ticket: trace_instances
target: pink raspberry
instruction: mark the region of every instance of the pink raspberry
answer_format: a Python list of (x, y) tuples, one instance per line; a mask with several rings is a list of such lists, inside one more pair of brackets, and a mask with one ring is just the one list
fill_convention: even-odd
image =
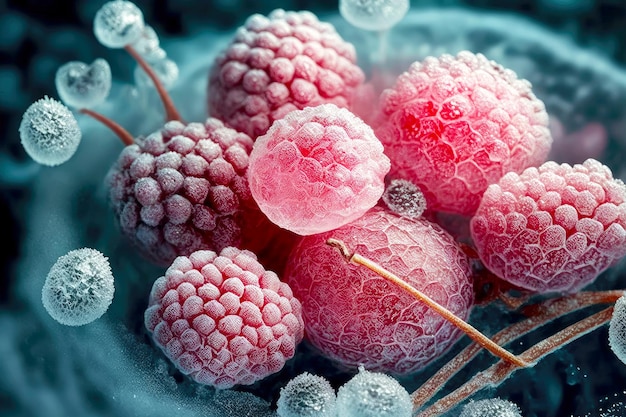
[(456, 56), (444, 55), (438, 58), (431, 57), (411, 65), (408, 71), (399, 76), (394, 86), (381, 94), (379, 124), (375, 130), (392, 162), (390, 177), (409, 180), (419, 186), (426, 198), (429, 209), (466, 215), (474, 213), (487, 186), (496, 182), (509, 171), (520, 172), (527, 167), (540, 165), (545, 160), (552, 142), (548, 127), (548, 117), (543, 103), (532, 93), (530, 83), (517, 78), (514, 72), (504, 68), (480, 54), (463, 51)]
[(471, 222), (471, 234), (481, 259), (487, 268), (501, 278), (517, 286), (538, 292), (561, 291), (573, 292), (590, 283), (603, 271), (626, 254), (626, 187), (622, 181), (613, 178), (610, 169), (594, 159), (588, 159), (581, 165), (558, 164), (554, 162), (546, 162), (538, 168), (528, 168), (520, 174), (510, 173), (488, 188), (476, 213)]
[(367, 369), (402, 374), (420, 369), (442, 354), (463, 334), (439, 315), (398, 287), (365, 268), (347, 262), (336, 250), (325, 243), (331, 237), (344, 241), (349, 249), (373, 260), (445, 306), (460, 318), (467, 319), (473, 302), (473, 291), (468, 259), (451, 237), (437, 225), (426, 220), (411, 220), (375, 207), (357, 220), (334, 231), (303, 237), (292, 252), (286, 269), (285, 278), (302, 304), (307, 339), (324, 354), (344, 365), (353, 368), (363, 364)]
[(216, 60), (210, 72), (208, 96), (210, 115), (219, 118), (236, 129), (245, 132), (254, 138), (266, 132), (274, 120), (280, 119), (290, 111), (324, 103), (333, 103), (340, 107), (350, 107), (351, 97), (364, 80), (364, 73), (356, 64), (356, 54), (354, 46), (342, 39), (331, 24), (320, 22), (315, 15), (307, 11), (291, 12), (277, 9), (265, 17), (258, 14), (252, 15), (238, 31), (233, 41)]
[(376, 204), (384, 190), (384, 178), (390, 168), (389, 159), (384, 155), (382, 145), (368, 125), (346, 109), (340, 109), (332, 103), (294, 111), (274, 123), (267, 133), (257, 139), (250, 156), (249, 175), (251, 193), (264, 214), (277, 225), (302, 235), (307, 235), (335, 229), (359, 217)]
[(205, 250), (192, 253), (189, 257), (177, 257), (165, 274), (154, 282), (145, 316), (145, 324), (154, 341), (179, 370), (199, 383), (212, 385), (218, 388), (229, 388), (237, 384), (250, 384), (280, 370), (288, 359), (294, 356), (296, 346), (303, 338), (303, 325), (300, 302), (294, 297), (289, 286), (279, 280), (275, 273), (265, 270), (252, 252), (228, 246), (218, 255), (214, 252)]
[(265, 246), (275, 228), (260, 211), (250, 193), (247, 178), (248, 159), (253, 143), (250, 137), (225, 126), (218, 119), (210, 118), (204, 123), (192, 123), (185, 125), (177, 121), (169, 122), (161, 129), (148, 136), (136, 139), (135, 143), (126, 147), (109, 173), (107, 178), (113, 210), (119, 218), (121, 229), (149, 259), (160, 265), (168, 265), (176, 256), (189, 254), (198, 249), (220, 250), (228, 246), (241, 246), (255, 251)]

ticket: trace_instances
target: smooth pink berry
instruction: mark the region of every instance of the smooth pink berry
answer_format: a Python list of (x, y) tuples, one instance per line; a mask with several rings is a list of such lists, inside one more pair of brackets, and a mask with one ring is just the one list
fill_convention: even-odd
[(215, 252), (205, 250), (193, 252), (189, 257), (177, 257), (164, 275), (155, 281), (145, 315), (145, 324), (154, 341), (179, 370), (199, 383), (212, 385), (218, 388), (229, 388), (238, 384), (248, 385), (280, 370), (288, 359), (293, 357), (297, 345), (303, 337), (303, 323), (300, 304), (287, 284), (280, 281), (275, 273), (264, 269), (252, 252), (227, 246), (218, 256)]
[(332, 237), (344, 241), (349, 249), (378, 263), (447, 308), (460, 318), (467, 319), (473, 302), (473, 292), (468, 259), (448, 233), (435, 224), (423, 219), (411, 220), (375, 207), (357, 220), (336, 230), (302, 238), (292, 252), (285, 273), (285, 278), (302, 304), (306, 334), (309, 341), (325, 355), (348, 367), (355, 368), (362, 364), (366, 369), (403, 374), (422, 368), (447, 350), (463, 334), (439, 315), (398, 287), (364, 267), (347, 262), (337, 250), (327, 245), (326, 240)]
[(250, 190), (259, 207), (271, 221), (281, 227), (302, 235), (320, 233), (337, 228), (359, 217), (376, 204), (384, 190), (384, 178), (390, 168), (389, 159), (384, 155), (382, 145), (369, 126), (349, 111), (330, 104), (293, 111), (274, 123), (267, 133), (256, 140), (250, 156), (249, 172)]
[(430, 210), (469, 215), (474, 213), (487, 186), (494, 183), (509, 171), (520, 172), (525, 168), (543, 163), (550, 149), (552, 141), (548, 127), (548, 117), (544, 105), (533, 93), (529, 82), (517, 78), (514, 72), (504, 68), (480, 54), (463, 51), (456, 56), (444, 55), (438, 58), (431, 57), (411, 65), (408, 71), (399, 76), (394, 86), (381, 94), (378, 126), (375, 130), (392, 162), (391, 179), (405, 179), (415, 183), (423, 192)]
[(471, 234), (481, 259), (487, 268), (501, 278), (515, 285), (538, 292), (559, 291), (575, 291), (594, 281), (598, 275), (626, 254), (626, 187), (622, 181), (613, 177), (609, 168), (591, 158), (575, 166), (546, 162), (538, 168), (528, 168), (520, 174), (510, 173), (488, 188), (475, 215), (471, 221)]

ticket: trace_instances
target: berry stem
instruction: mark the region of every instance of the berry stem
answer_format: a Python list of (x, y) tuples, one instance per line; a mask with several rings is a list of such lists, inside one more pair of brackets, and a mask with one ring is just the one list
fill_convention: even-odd
[(79, 112), (87, 115), (102, 123), (115, 133), (121, 140), (126, 146), (134, 144), (134, 139), (132, 135), (125, 129), (120, 125), (107, 117), (90, 109), (82, 108)]
[(124, 48), (135, 60), (143, 69), (153, 82), (164, 106), (166, 114), (166, 121), (182, 121), (182, 117), (175, 106), (170, 96), (154, 71), (139, 53), (130, 45), (126, 45)]
[(518, 367), (526, 367), (530, 364), (499, 346), (471, 325), (458, 317), (446, 308), (420, 291), (408, 284), (404, 281), (375, 262), (356, 253), (350, 254), (344, 242), (336, 239), (329, 238), (326, 243), (331, 246), (337, 248), (345, 259), (349, 262), (364, 266), (380, 276), (390, 281), (407, 292), (420, 301), (424, 303), (462, 331), (478, 344), (500, 358)]

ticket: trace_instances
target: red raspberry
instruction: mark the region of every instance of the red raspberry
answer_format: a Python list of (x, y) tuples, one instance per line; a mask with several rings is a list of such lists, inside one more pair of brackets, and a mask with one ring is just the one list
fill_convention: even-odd
[(402, 374), (420, 369), (446, 351), (463, 333), (428, 307), (388, 281), (363, 267), (348, 263), (339, 252), (324, 243), (331, 237), (345, 241), (348, 248), (378, 263), (446, 307), (460, 318), (467, 319), (473, 302), (473, 293), (468, 259), (449, 235), (437, 225), (426, 220), (411, 220), (375, 207), (357, 220), (331, 232), (303, 237), (292, 252), (284, 276), (302, 303), (307, 339), (325, 355), (349, 367), (364, 365), (366, 369)]
[(346, 109), (341, 109), (331, 103), (294, 111), (274, 123), (267, 133), (257, 139), (250, 157), (249, 175), (251, 192), (261, 210), (277, 225), (302, 235), (306, 235), (323, 232), (337, 228), (359, 217), (376, 204), (384, 190), (384, 178), (390, 168), (389, 159), (384, 155), (382, 145), (368, 125)]
[(415, 183), (425, 195), (429, 209), (468, 215), (474, 213), (486, 188), (509, 171), (520, 172), (527, 167), (541, 165), (549, 152), (552, 140), (548, 128), (548, 117), (543, 103), (532, 93), (530, 83), (517, 78), (513, 71), (505, 69), (482, 55), (464, 51), (455, 56), (443, 55), (438, 58), (431, 57), (413, 64), (408, 71), (399, 76), (393, 88), (385, 90), (381, 95), (379, 125), (375, 130), (392, 162), (391, 178), (401, 178)]
[(279, 280), (275, 273), (265, 270), (252, 252), (228, 246), (218, 255), (214, 252), (205, 250), (192, 253), (189, 257), (178, 257), (167, 270), (164, 276), (157, 279), (153, 286), (145, 316), (145, 325), (156, 343), (181, 372), (188, 375), (196, 382), (222, 388), (229, 388), (237, 384), (250, 384), (280, 370), (288, 359), (294, 356), (296, 346), (303, 338), (303, 325), (300, 302), (294, 297), (289, 286)]
[(626, 254), (626, 187), (621, 180), (614, 179), (610, 169), (595, 160), (589, 159), (581, 165), (558, 164), (554, 162), (547, 162), (538, 168), (528, 168), (520, 174), (510, 173), (488, 188), (476, 213), (471, 222), (471, 233), (481, 259), (487, 268), (503, 279), (515, 285), (534, 291), (575, 291), (590, 283), (603, 271)]
[(265, 246), (270, 237), (271, 231), (276, 229), (259, 210), (250, 193), (247, 178), (248, 159), (253, 143), (249, 136), (224, 126), (220, 120), (210, 118), (204, 123), (192, 123), (185, 125), (177, 121), (169, 122), (161, 129), (148, 136), (136, 139), (135, 143), (126, 147), (109, 173), (107, 179), (113, 209), (118, 217), (122, 230), (150, 260), (161, 265), (168, 265), (176, 256), (189, 254), (196, 250), (207, 249), (218, 251), (228, 246), (245, 247), (255, 251)]
[(274, 120), (280, 119), (290, 111), (324, 103), (333, 103), (340, 107), (350, 107), (351, 97), (364, 80), (364, 73), (356, 64), (356, 54), (354, 46), (342, 39), (331, 24), (320, 22), (315, 15), (307, 11), (289, 12), (278, 8), (267, 17), (258, 14), (252, 15), (238, 31), (233, 41), (222, 54), (218, 56), (210, 72), (208, 96), (210, 115), (219, 118), (236, 129), (245, 132), (254, 138), (266, 132)]

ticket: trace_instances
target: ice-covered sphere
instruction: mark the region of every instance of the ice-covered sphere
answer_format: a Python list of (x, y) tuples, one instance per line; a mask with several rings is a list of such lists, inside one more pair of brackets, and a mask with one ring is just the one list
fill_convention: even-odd
[(626, 293), (616, 301), (614, 308), (613, 315), (610, 322), (609, 329), (609, 344), (611, 349), (620, 360), (626, 364)]
[(102, 316), (108, 309), (113, 299), (114, 293), (114, 278), (107, 258), (100, 252), (94, 249), (83, 248), (71, 251), (64, 255), (59, 257), (48, 273), (42, 291), (42, 301), (45, 308), (52, 318), (64, 325), (77, 326), (88, 324)]
[(165, 59), (167, 55), (165, 51), (160, 46), (160, 42), (158, 36), (153, 28), (149, 25), (145, 25), (141, 37), (136, 40), (132, 45), (135, 50), (149, 63), (153, 63)]
[(339, 417), (412, 417), (412, 403), (409, 393), (400, 384), (397, 380), (383, 373), (370, 372), (361, 367), (355, 376), (338, 389), (337, 396), (337, 411)]
[(65, 64), (57, 70), (55, 78), (55, 85), (60, 98), (66, 105), (76, 108), (90, 108), (99, 104), (105, 100), (109, 94), (112, 83), (112, 78), (110, 66), (106, 60), (99, 58), (94, 61), (91, 65), (77, 61), (72, 61)]
[(72, 112), (60, 102), (47, 96), (30, 105), (23, 115), (19, 130), (22, 145), (29, 156), (38, 163), (49, 166), (54, 166), (64, 163), (74, 155), (82, 138), (81, 130)]
[(134, 3), (122, 0), (116, 0), (105, 3), (98, 11), (94, 19), (93, 28), (96, 39), (103, 45), (110, 48), (122, 48), (139, 40), (143, 36), (145, 26), (142, 12)]
[(462, 411), (459, 417), (522, 417), (521, 411), (517, 405), (510, 401), (497, 398), (492, 399), (487, 399), (476, 401), (472, 401), (463, 407)]
[[(152, 62), (150, 65), (165, 89), (169, 90), (175, 83), (179, 76), (179, 69), (177, 64), (169, 58), (165, 58), (160, 60)], [(141, 66), (137, 65), (134, 72), (134, 77), (136, 85), (142, 88), (154, 88), (154, 83)]]
[(279, 398), (277, 402), (277, 413), (279, 417), (336, 417), (336, 395), (334, 390), (327, 379), (323, 377), (305, 372), (289, 381), (285, 387), (281, 389)]
[(361, 29), (375, 31), (381, 31), (389, 29), (398, 23), (405, 16), (409, 9), (409, 0), (339, 0), (339, 10), (341, 14), (350, 24)]
[(420, 190), (416, 185), (409, 181), (401, 179), (393, 179), (385, 189), (382, 198), (385, 203), (390, 210), (399, 215), (415, 219), (420, 217), (426, 209), (426, 200)]

